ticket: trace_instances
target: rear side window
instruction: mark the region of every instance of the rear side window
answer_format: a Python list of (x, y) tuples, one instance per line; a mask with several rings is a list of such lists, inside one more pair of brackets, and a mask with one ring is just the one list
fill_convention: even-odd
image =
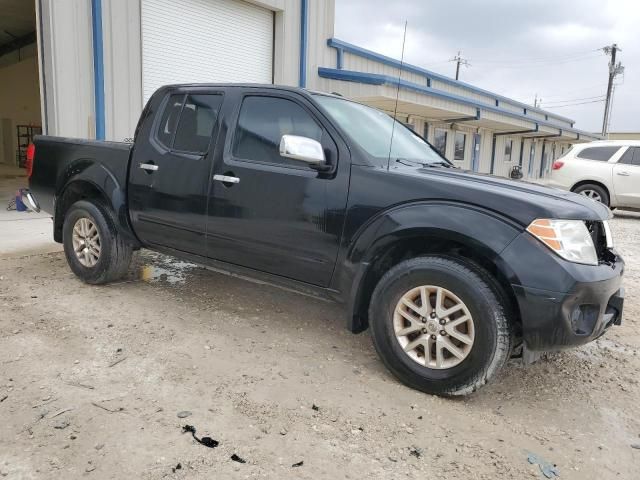
[(619, 163), (623, 164), (636, 165), (640, 166), (640, 148), (636, 147), (629, 147), (623, 155), (618, 162)]
[(279, 147), (281, 137), (286, 134), (302, 136), (321, 141), (323, 130), (305, 109), (296, 103), (287, 99), (274, 97), (248, 96), (243, 100), (234, 137), (233, 150), (234, 157), (243, 159), (268, 163), (300, 166), (300, 163), (280, 156)]
[(157, 138), (166, 148), (171, 148), (172, 141), (176, 128), (182, 107), (182, 105), (184, 98), (184, 94), (176, 94), (170, 96), (163, 112), (157, 134)]
[(222, 99), (221, 95), (206, 94), (202, 95), (195, 95), (188, 94), (183, 106), (176, 132), (173, 149), (186, 152), (199, 153), (204, 153), (208, 147), (221, 103)]
[(592, 147), (586, 148), (579, 152), (576, 156), (580, 158), (592, 160), (602, 161), (606, 162), (618, 151), (620, 147), (616, 146), (604, 146), (600, 147)]

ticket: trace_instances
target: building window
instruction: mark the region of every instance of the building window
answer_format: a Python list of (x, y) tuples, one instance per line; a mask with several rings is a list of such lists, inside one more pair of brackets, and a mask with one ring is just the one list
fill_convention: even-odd
[(464, 161), (465, 157), (466, 135), (465, 133), (457, 132), (455, 134), (455, 138), (454, 161)]
[(282, 136), (286, 134), (307, 137), (321, 142), (323, 131), (313, 118), (298, 104), (290, 100), (276, 97), (248, 96), (243, 100), (234, 136), (233, 155), (237, 158), (253, 161), (301, 167), (301, 163), (280, 156), (279, 147)]
[(443, 156), (445, 156), (447, 141), (447, 130), (438, 128), (436, 128), (434, 134), (434, 146), (437, 151)]
[(512, 158), (512, 152), (513, 140), (511, 139), (506, 139), (505, 143), (504, 154), (504, 161), (507, 162), (511, 162)]

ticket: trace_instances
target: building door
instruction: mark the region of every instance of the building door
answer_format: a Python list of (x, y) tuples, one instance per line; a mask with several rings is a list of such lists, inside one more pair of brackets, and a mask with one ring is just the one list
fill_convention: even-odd
[(142, 37), (142, 62), (143, 94), (145, 103), (155, 90), (163, 85), (179, 83), (273, 83), (273, 27), (274, 19), (272, 11), (245, 1), (229, 0), (142, 0), (141, 7)]
[(479, 172), (480, 155), (481, 141), (481, 136), (478, 132), (473, 135), (473, 143), (472, 158), (471, 167), (474, 172)]

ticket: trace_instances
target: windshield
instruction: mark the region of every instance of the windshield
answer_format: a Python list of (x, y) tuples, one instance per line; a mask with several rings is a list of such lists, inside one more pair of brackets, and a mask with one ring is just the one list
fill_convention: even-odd
[(329, 114), (336, 123), (365, 151), (385, 166), (389, 157), (392, 130), (393, 128), (393, 140), (391, 152), (391, 160), (403, 160), (425, 164), (441, 163), (446, 162), (430, 145), (400, 122), (396, 121), (394, 128), (392, 118), (387, 114), (379, 110), (347, 100), (321, 95), (316, 95), (316, 100)]

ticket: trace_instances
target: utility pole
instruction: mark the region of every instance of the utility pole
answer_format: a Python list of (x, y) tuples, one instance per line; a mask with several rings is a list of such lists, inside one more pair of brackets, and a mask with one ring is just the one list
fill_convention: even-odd
[(616, 65), (616, 53), (621, 50), (615, 43), (610, 46), (606, 46), (602, 48), (606, 55), (610, 55), (611, 59), (609, 63), (609, 71), (608, 82), (605, 105), (603, 118), (602, 135), (606, 135), (608, 131), (608, 127), (611, 109), (611, 102), (615, 77), (624, 72), (624, 68), (620, 61)]
[(534, 107), (538, 107), (541, 106), (542, 100), (542, 98), (538, 99), (538, 96), (536, 92), (534, 100)]
[(449, 61), (455, 61), (456, 63), (456, 71), (455, 80), (459, 80), (460, 65), (464, 65), (466, 67), (472, 66), (471, 65), (466, 59), (462, 58), (461, 53), (461, 51), (458, 51), (458, 54), (453, 58)]

